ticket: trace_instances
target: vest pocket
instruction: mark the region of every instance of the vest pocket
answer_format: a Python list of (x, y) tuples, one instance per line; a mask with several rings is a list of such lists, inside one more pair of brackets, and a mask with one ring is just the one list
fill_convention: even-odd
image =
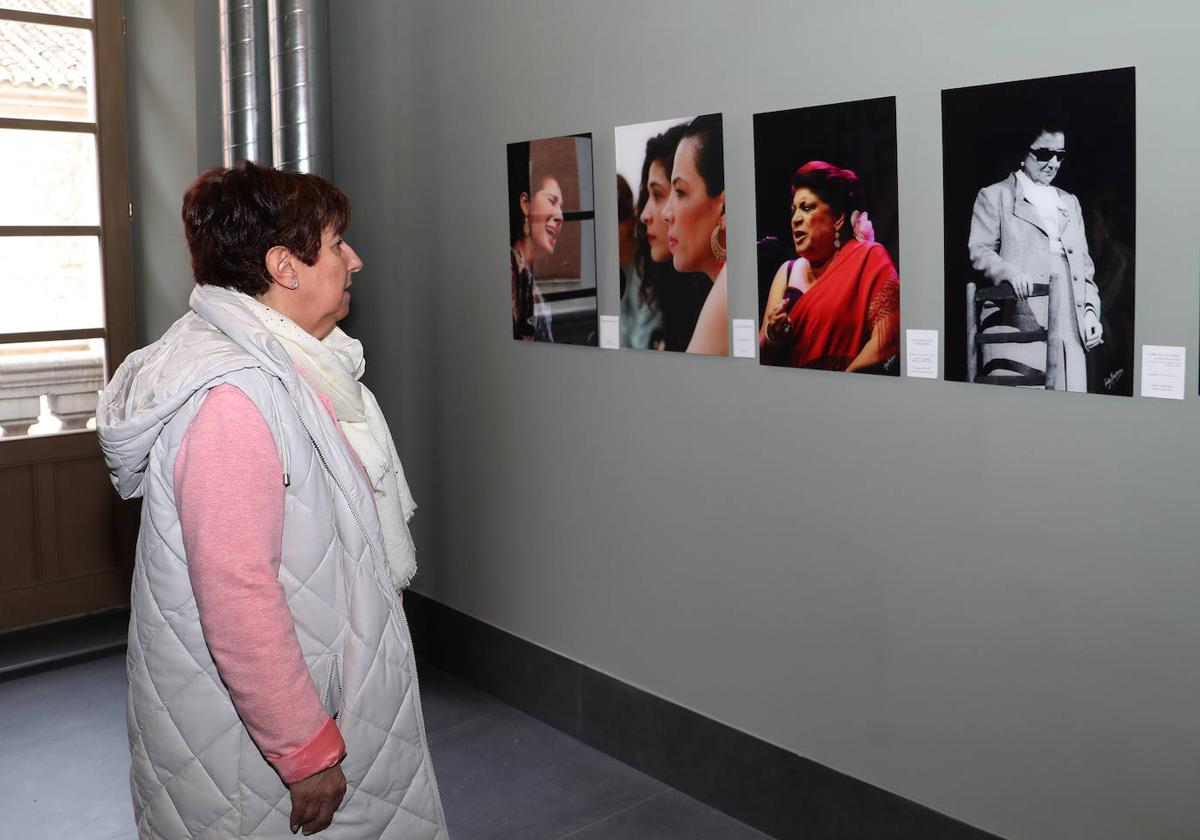
[(339, 715), (342, 703), (342, 681), (338, 654), (330, 654), (328, 670), (322, 695), (322, 702), (325, 710), (330, 717), (336, 719)]

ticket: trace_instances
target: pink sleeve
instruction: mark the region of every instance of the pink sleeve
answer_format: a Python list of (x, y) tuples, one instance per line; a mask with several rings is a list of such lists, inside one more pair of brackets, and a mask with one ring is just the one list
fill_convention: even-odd
[(204, 636), (233, 702), (250, 735), (286, 783), (297, 781), (334, 764), (345, 755), (345, 745), (333, 720), (326, 714), (304, 661), (282, 585), (278, 582), (284, 509), (282, 469), (271, 432), (253, 402), (238, 388), (223, 384), (210, 391), (186, 432), (174, 467), (174, 485), (188, 567)]

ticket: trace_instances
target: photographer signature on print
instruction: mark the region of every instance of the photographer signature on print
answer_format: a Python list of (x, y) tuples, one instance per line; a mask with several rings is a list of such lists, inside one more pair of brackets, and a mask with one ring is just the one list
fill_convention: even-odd
[(1132, 391), (1134, 277), (1134, 70), (1132, 68), (943, 91), (946, 253), (947, 379), (1040, 389), (1130, 395)]
[(754, 115), (757, 197), (760, 325), (759, 348), (760, 364), (787, 367), (897, 375), (900, 325), (899, 277), (895, 259), (898, 246), (895, 98), (883, 98)]
[(507, 155), (508, 164), (512, 322), (514, 340), (598, 346), (598, 336), (591, 134), (583, 134), (508, 144)]

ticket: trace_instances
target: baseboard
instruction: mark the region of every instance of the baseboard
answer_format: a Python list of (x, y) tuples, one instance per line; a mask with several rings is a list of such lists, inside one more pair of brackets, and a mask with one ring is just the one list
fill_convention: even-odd
[(579, 740), (748, 825), (781, 840), (815, 840), (857, 838), (880, 840), (978, 840), (996, 837), (936, 811), (792, 753), (600, 673), (409, 590), (403, 599), (419, 657)]
[(0, 682), (13, 679), (106, 656), (125, 650), (129, 620), (129, 607), (121, 607), (0, 633)]

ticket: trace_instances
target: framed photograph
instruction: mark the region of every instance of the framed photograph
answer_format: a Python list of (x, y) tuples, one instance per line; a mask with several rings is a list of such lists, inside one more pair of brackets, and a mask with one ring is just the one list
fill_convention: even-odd
[(900, 327), (899, 244), (895, 98), (890, 97), (758, 114), (754, 116), (760, 364), (775, 366), (898, 376)]
[(1038, 389), (1132, 395), (1135, 282), (1135, 70), (1124, 68), (942, 91), (944, 184), (946, 377), (952, 380)]
[(617, 211), (620, 294), (620, 342), (623, 347), (728, 356), (727, 248), (722, 119), (718, 113), (616, 127)]
[(589, 133), (508, 144), (507, 149), (509, 193), (513, 340), (598, 346), (598, 333), (592, 161), (592, 139)]

